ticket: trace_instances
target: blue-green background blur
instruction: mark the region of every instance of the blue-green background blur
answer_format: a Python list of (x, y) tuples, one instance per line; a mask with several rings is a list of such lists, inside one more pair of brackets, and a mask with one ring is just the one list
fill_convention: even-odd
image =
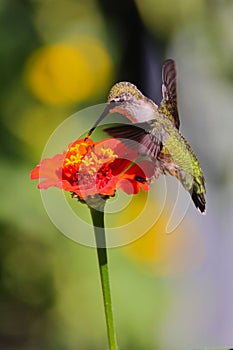
[[(163, 215), (161, 224), (154, 227), (147, 240), (122, 248), (111, 249), (109, 253), (112, 292), (119, 350), (164, 350), (169, 348), (189, 350), (193, 347), (214, 347), (233, 346), (233, 257), (233, 164), (233, 111), (233, 1), (225, 0), (114, 0), (0, 0), (0, 103), (1, 149), (0, 162), (1, 184), (0, 219), (0, 349), (7, 350), (75, 350), (107, 350), (107, 346), (104, 312), (95, 250), (78, 244), (63, 236), (51, 223), (44, 209), (35, 182), (30, 181), (29, 173), (39, 161), (46, 142), (53, 130), (70, 115), (87, 106), (105, 102), (110, 87), (115, 81), (126, 80), (135, 83), (145, 94), (159, 103), (161, 96), (161, 67), (164, 59), (171, 57), (176, 60), (178, 75), (178, 97), (182, 131), (192, 145), (204, 169), (207, 185), (207, 215), (203, 216), (191, 205), (182, 223), (172, 235), (164, 234), (168, 212)], [(137, 202), (136, 198), (132, 210), (136, 210)], [(143, 194), (138, 196), (139, 203)]]

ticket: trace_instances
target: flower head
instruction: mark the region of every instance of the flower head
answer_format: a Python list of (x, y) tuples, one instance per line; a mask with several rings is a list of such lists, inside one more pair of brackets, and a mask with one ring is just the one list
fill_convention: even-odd
[(53, 157), (43, 159), (31, 172), (30, 176), (32, 180), (40, 179), (38, 189), (47, 189), (50, 187), (57, 187), (69, 192), (80, 200), (85, 201), (89, 198), (99, 195), (103, 198), (107, 198), (110, 196), (114, 196), (117, 189), (121, 189), (128, 194), (137, 194), (141, 188), (148, 191), (149, 187), (149, 180), (153, 175), (154, 167), (152, 163), (146, 160), (136, 163), (135, 161), (138, 157), (138, 153), (128, 148), (118, 140), (114, 139), (108, 139), (95, 143), (90, 139), (80, 139), (70, 144), (67, 150), (61, 154), (57, 154)]

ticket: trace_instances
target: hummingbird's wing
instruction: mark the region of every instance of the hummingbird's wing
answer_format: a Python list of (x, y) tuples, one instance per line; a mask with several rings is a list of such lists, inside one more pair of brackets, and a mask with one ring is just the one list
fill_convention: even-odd
[(174, 60), (170, 59), (169, 59), (164, 62), (162, 69), (162, 94), (163, 98), (160, 105), (159, 110), (163, 113), (173, 122), (177, 129), (179, 129), (180, 123), (178, 110), (177, 103), (176, 80), (176, 71), (175, 64)]
[(157, 137), (158, 136), (150, 134), (150, 125), (146, 122), (142, 122), (144, 123), (130, 124), (120, 125), (112, 127), (107, 128), (103, 129), (111, 136), (115, 138), (119, 139), (128, 147), (137, 151), (142, 154), (146, 154), (154, 159), (155, 159), (162, 148), (162, 139)]
[(104, 129), (111, 137), (118, 138), (129, 147), (135, 149), (141, 154), (147, 155), (155, 161), (156, 166), (160, 167), (161, 172), (170, 174), (176, 177), (190, 194), (195, 205), (201, 212), (205, 212), (205, 182), (203, 173), (199, 163), (192, 149), (186, 140), (173, 125), (169, 119), (162, 115), (158, 115), (156, 119), (151, 120), (147, 122), (132, 124), (120, 125)]

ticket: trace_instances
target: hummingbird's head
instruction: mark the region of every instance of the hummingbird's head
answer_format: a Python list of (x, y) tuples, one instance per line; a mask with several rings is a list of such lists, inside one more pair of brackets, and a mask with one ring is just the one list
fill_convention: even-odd
[(108, 102), (123, 102), (127, 101), (131, 102), (135, 100), (139, 100), (144, 98), (143, 94), (139, 91), (135, 85), (129, 82), (119, 82), (114, 85), (111, 89), (108, 96)]
[(119, 82), (114, 85), (111, 89), (108, 96), (108, 104), (112, 106), (109, 110), (109, 113), (117, 112), (124, 115), (133, 122), (140, 122), (149, 120), (153, 118), (154, 114), (157, 109), (157, 105), (151, 100), (143, 95), (137, 87), (133, 84), (129, 82)]

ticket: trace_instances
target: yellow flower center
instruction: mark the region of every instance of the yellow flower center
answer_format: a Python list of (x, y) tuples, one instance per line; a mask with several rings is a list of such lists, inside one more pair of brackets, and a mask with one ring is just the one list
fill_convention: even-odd
[(89, 139), (85, 141), (78, 141), (73, 143), (69, 148), (66, 155), (63, 165), (63, 176), (70, 179), (78, 184), (81, 179), (90, 179), (87, 181), (93, 181), (95, 176), (103, 165), (114, 161), (114, 159), (118, 157), (111, 148), (103, 145), (101, 148), (97, 143), (96, 147), (93, 142)]

